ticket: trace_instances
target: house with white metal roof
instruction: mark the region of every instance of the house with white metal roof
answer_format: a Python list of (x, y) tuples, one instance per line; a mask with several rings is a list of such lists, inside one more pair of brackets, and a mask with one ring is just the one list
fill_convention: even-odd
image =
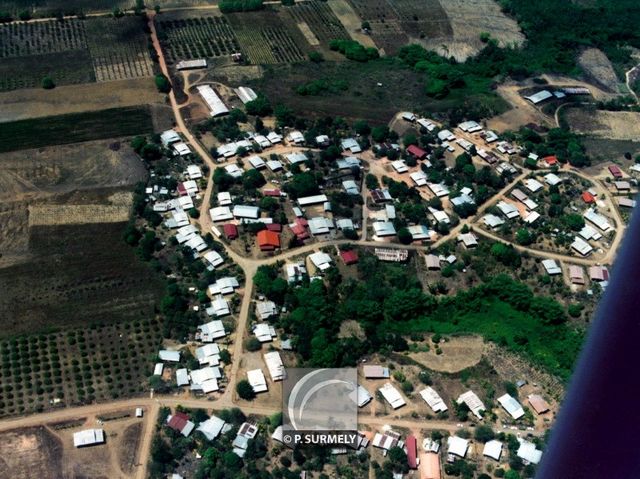
[(222, 317), (230, 314), (230, 307), (227, 301), (223, 297), (221, 294), (212, 300), (209, 307), (206, 308), (206, 313), (210, 316)]
[(309, 159), (308, 158), (304, 153), (298, 152), (294, 152), (289, 154), (284, 155), (286, 160), (292, 165), (305, 162)]
[(265, 353), (263, 356), (271, 377), (274, 382), (284, 379), (285, 372), (283, 363), (279, 353), (276, 351), (271, 351), (273, 352)]
[(392, 222), (377, 221), (372, 223), (372, 226), (374, 230), (375, 235), (379, 237), (383, 237), (396, 235), (396, 231), (394, 226)]
[(347, 151), (347, 150), (354, 154), (360, 153), (362, 150), (359, 144), (356, 139), (352, 138), (348, 138), (341, 141), (341, 146), (343, 150)]
[(320, 251), (312, 253), (307, 257), (312, 263), (317, 268), (323, 271), (330, 268), (332, 264), (332, 259), (328, 254)]
[(235, 92), (244, 105), (245, 104), (256, 99), (257, 99), (257, 95), (253, 89), (249, 87), (240, 86), (240, 87), (234, 89)]
[(478, 244), (477, 239), (473, 233), (466, 233), (464, 234), (460, 234), (457, 238), (458, 242), (462, 242), (465, 247), (468, 248), (475, 248)]
[(216, 251), (210, 251), (206, 253), (205, 253), (203, 257), (209, 263), (211, 267), (215, 268), (219, 266), (224, 263), (224, 260), (220, 254)]
[(267, 139), (273, 144), (281, 143), (283, 138), (282, 137), (282, 136), (272, 131), (267, 134)]
[(358, 407), (362, 407), (369, 403), (373, 398), (371, 394), (362, 386), (358, 385), (355, 389), (348, 394), (349, 399), (351, 399)]
[(182, 141), (182, 139), (178, 133), (174, 129), (163, 131), (160, 136), (161, 142), (165, 148), (168, 148), (171, 144)]
[(261, 169), (267, 166), (266, 165), (265, 161), (259, 156), (255, 155), (250, 157), (249, 156), (248, 160), (251, 165), (254, 169)]
[(519, 212), (517, 208), (512, 204), (504, 201), (499, 201), (496, 206), (506, 218), (511, 219), (519, 217)]
[(517, 452), (517, 456), (524, 460), (527, 463), (539, 464), (542, 456), (542, 451), (536, 448), (535, 444), (522, 439), (518, 438), (519, 443), (520, 441), (520, 446)]
[(445, 402), (441, 397), (432, 387), (429, 386), (419, 392), (420, 395), (423, 399), (435, 413), (443, 412), (448, 409)]
[(202, 342), (212, 342), (216, 339), (222, 338), (227, 334), (225, 330), (224, 326), (221, 320), (214, 320), (197, 327), (200, 333), (200, 338)]
[(298, 205), (301, 207), (309, 206), (326, 202), (328, 201), (327, 195), (321, 194), (320, 195), (316, 195), (298, 198), (297, 201)]
[(277, 160), (270, 160), (266, 162), (268, 168), (273, 172), (275, 172), (283, 169), (283, 166), (281, 162)]
[(403, 398), (398, 390), (390, 383), (386, 383), (382, 386), (378, 390), (393, 409), (397, 409), (407, 404)]
[(494, 229), (504, 224), (504, 220), (501, 218), (492, 214), (487, 214), (483, 216), (482, 220), (485, 225), (489, 228)]
[(73, 439), (74, 447), (78, 448), (91, 446), (105, 443), (105, 435), (103, 429), (88, 429), (73, 433)]
[(259, 393), (268, 391), (266, 379), (261, 369), (255, 369), (247, 371), (247, 379), (256, 394)]
[(272, 301), (258, 301), (255, 308), (257, 317), (261, 320), (266, 320), (272, 317), (277, 315), (277, 308), (276, 304)]
[(260, 215), (259, 207), (255, 206), (243, 205), (234, 205), (232, 214), (235, 218), (248, 219), (258, 219)]
[(170, 362), (179, 362), (180, 360), (180, 351), (160, 350), (158, 354), (160, 360)]
[(453, 141), (456, 139), (452, 132), (448, 130), (445, 129), (440, 131), (437, 134), (438, 138), (442, 141)]
[(359, 195), (360, 191), (356, 182), (352, 180), (346, 180), (342, 182), (343, 189), (344, 189), (346, 193), (353, 195)]
[(469, 390), (459, 396), (456, 402), (459, 404), (465, 403), (469, 409), (474, 415), (480, 419), (482, 418), (481, 412), (486, 410), (484, 403), (480, 399), (473, 391)]
[(432, 192), (438, 197), (443, 197), (449, 195), (449, 189), (443, 184), (428, 183), (427, 185)]
[(524, 98), (528, 100), (535, 105), (536, 105), (551, 98), (553, 98), (553, 95), (550, 91), (546, 90), (541, 90), (534, 94), (528, 96), (524, 96)]
[(267, 323), (258, 323), (253, 326), (253, 332), (257, 339), (262, 343), (274, 341), (272, 340), (277, 337), (276, 333), (275, 328)]
[(433, 217), (436, 223), (443, 223), (448, 224), (450, 223), (450, 219), (446, 212), (442, 210), (438, 210), (430, 206), (429, 205), (428, 210)]
[(333, 222), (331, 219), (324, 217), (313, 217), (308, 220), (307, 224), (310, 232), (314, 235), (318, 235), (327, 234), (335, 227)]
[(187, 174), (191, 180), (194, 180), (202, 178), (202, 172), (199, 166), (195, 165), (188, 165), (187, 168)]
[(544, 187), (544, 185), (535, 179), (534, 178), (530, 178), (524, 181), (525, 188), (526, 187), (530, 192), (534, 193), (538, 191)]
[(495, 460), (495, 461), (499, 461), (501, 456), (503, 444), (499, 441), (495, 440), (489, 440), (485, 445), (483, 451), (483, 456), (488, 457)]
[(591, 208), (584, 212), (584, 218), (592, 223), (598, 227), (601, 231), (607, 232), (612, 229), (613, 229), (611, 225), (608, 220), (604, 216), (599, 214), (592, 208)]
[(424, 225), (413, 225), (406, 228), (412, 236), (413, 240), (417, 241), (420, 240), (431, 240), (431, 233), (428, 228)]
[(576, 236), (570, 247), (582, 256), (587, 256), (593, 251), (593, 247), (588, 243), (582, 239)]
[(209, 209), (209, 213), (211, 218), (213, 222), (227, 221), (233, 219), (233, 214), (228, 206), (220, 206)]
[(562, 271), (559, 265), (552, 259), (546, 259), (541, 262), (548, 275), (557, 275), (562, 273)]
[(222, 100), (210, 85), (201, 85), (196, 87), (198, 91), (204, 100), (210, 110), (210, 116), (214, 117), (224, 115), (230, 112)]
[(427, 175), (421, 170), (410, 173), (410, 176), (414, 183), (418, 186), (426, 186), (428, 182), (427, 179)]
[(195, 352), (195, 355), (201, 365), (218, 366), (220, 361), (220, 350), (219, 346), (215, 343), (209, 343), (197, 348)]
[(208, 290), (211, 295), (216, 295), (220, 294), (224, 295), (233, 293), (235, 289), (239, 287), (239, 283), (236, 277), (223, 277), (217, 279), (216, 282), (208, 286)]
[(215, 416), (211, 416), (210, 418), (203, 422), (199, 424), (196, 430), (201, 432), (205, 435), (207, 439), (211, 441), (215, 439), (219, 436), (223, 429), (225, 425), (225, 421)]
[(506, 394), (496, 399), (506, 411), (511, 415), (514, 420), (521, 418), (525, 414), (523, 409), (519, 402), (514, 398), (508, 394)]
[(404, 160), (396, 160), (391, 163), (391, 165), (397, 173), (405, 173), (408, 171), (408, 167), (405, 162)]
[(463, 459), (466, 455), (468, 448), (469, 441), (460, 437), (456, 436), (449, 436), (447, 440), (448, 448), (448, 453), (459, 457)]
[(551, 186), (559, 185), (562, 181), (562, 179), (553, 173), (550, 173), (544, 176), (545, 182)]
[(181, 368), (176, 370), (176, 383), (178, 387), (184, 386), (189, 384), (190, 381), (189, 378), (188, 370), (185, 368)]

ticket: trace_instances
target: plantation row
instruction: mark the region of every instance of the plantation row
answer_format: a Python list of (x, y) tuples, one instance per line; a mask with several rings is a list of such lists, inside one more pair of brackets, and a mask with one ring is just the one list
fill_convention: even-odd
[(153, 66), (151, 60), (145, 51), (141, 51), (133, 45), (128, 51), (125, 49), (114, 52), (107, 52), (103, 55), (93, 57), (93, 65), (95, 72), (96, 80), (99, 82), (153, 76)]
[(158, 323), (145, 320), (131, 323), (123, 323), (93, 327), (68, 332), (13, 339), (0, 344), (0, 416), (38, 411), (50, 407), (54, 399), (64, 404), (79, 404), (96, 400), (104, 400), (138, 394), (142, 391), (146, 378), (151, 374), (153, 359), (161, 342)]
[(30, 23), (20, 23), (0, 24), (0, 58), (63, 52), (70, 50), (84, 49), (87, 45), (87, 38), (84, 21), (76, 20), (68, 20), (63, 22), (53, 21)]
[(52, 77), (56, 85), (67, 85), (89, 83), (95, 81), (94, 72), (90, 71), (73, 68), (66, 68), (62, 67), (53, 71), (37, 69), (29, 71), (19, 72), (6, 76), (0, 76), (0, 91), (10, 91), (18, 89), (33, 88), (41, 88), (41, 83), (43, 78), (48, 75)]
[(296, 22), (306, 22), (321, 43), (327, 43), (335, 39), (346, 39), (350, 38), (345, 28), (326, 3), (317, 1), (313, 1), (305, 3), (299, 3), (294, 7), (287, 9), (290, 13)]
[(159, 34), (163, 44), (167, 49), (171, 61), (209, 57), (227, 56), (240, 50), (236, 36), (225, 18), (221, 17), (208, 17), (199, 19), (170, 20), (159, 24)]
[(280, 62), (293, 62), (305, 60), (305, 56), (296, 43), (286, 30), (282, 28), (268, 27), (263, 29), (261, 33), (271, 48), (277, 61)]

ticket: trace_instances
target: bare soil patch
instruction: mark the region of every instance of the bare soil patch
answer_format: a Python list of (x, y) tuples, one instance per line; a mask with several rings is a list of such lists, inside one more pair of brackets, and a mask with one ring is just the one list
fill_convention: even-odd
[(47, 479), (58, 479), (62, 477), (62, 454), (63, 446), (61, 441), (44, 426), (9, 431), (0, 435), (0, 477), (19, 479), (30, 479), (34, 478)]
[(435, 346), (432, 342), (429, 352), (417, 352), (409, 353), (409, 357), (414, 360), (435, 371), (450, 373), (455, 373), (476, 365), (479, 363), (485, 350), (485, 343), (481, 337), (471, 336), (463, 337), (449, 337), (446, 341), (438, 343), (443, 354), (437, 354)]
[(611, 62), (608, 58), (605, 53), (598, 49), (594, 48), (585, 49), (578, 58), (578, 62), (584, 71), (588, 79), (596, 83), (607, 91), (614, 93), (618, 92), (618, 87), (619, 81)]
[(628, 112), (620, 111), (616, 112), (577, 108), (572, 108), (565, 111), (565, 116), (572, 130), (578, 133), (585, 134), (598, 138), (603, 138), (607, 139), (637, 141), (640, 137), (640, 113), (636, 112)]

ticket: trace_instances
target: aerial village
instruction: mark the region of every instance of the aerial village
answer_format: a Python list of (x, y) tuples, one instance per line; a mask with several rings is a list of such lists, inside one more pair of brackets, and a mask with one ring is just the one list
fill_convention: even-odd
[[(292, 288), (304, 282), (327, 282), (335, 270), (344, 276), (367, 254), (382, 262), (404, 264), (412, 260), (439, 286), (455, 274), (461, 282), (467, 273), (468, 253), (488, 241), (508, 245), (525, 254), (527, 272), (583, 298), (600, 294), (608, 285), (611, 257), (624, 227), (623, 212), (636, 206), (630, 196), (637, 191), (637, 170), (623, 172), (616, 164), (604, 168), (596, 181), (550, 155), (542, 157), (472, 121), (449, 126), (410, 112), (399, 112), (387, 127), (374, 129), (361, 125), (358, 132), (345, 126), (339, 136), (276, 126), (242, 131), (243, 139), (217, 144), (210, 149), (215, 164), (204, 162), (178, 127), (158, 135), (167, 160), (161, 168), (151, 167), (150, 180), (140, 198), (141, 209), (152, 210), (155, 237), (164, 246), (182, 251), (196, 280), (171, 274), (174, 280), (188, 289), (191, 325), (184, 327), (181, 342), (170, 342), (158, 353), (151, 383), (155, 392), (174, 395), (177, 401), (210, 401), (213, 408), (239, 407), (210, 416), (181, 406), (163, 410), (157, 427), (170, 442), (200, 433), (210, 442), (229, 436), (232, 454), (244, 459), (253, 440), (272, 450), (284, 465), (291, 464), (278, 413), (282, 399), (279, 386), (289, 366), (296, 366), (296, 341), (281, 330), (278, 318), (287, 312), (282, 303), (269, 298), (255, 274), (274, 287), (279, 281)], [(543, 436), (553, 422), (560, 396), (553, 383), (531, 369), (530, 377), (515, 369), (504, 375), (497, 389), (485, 382), (440, 375), (437, 381), (417, 366), (374, 356), (362, 359), (350, 399), (361, 409), (358, 450), (331, 449), (332, 462), (339, 464), (343, 456), (367, 452), (373, 459), (392, 462), (393, 478), (473, 477), (473, 470), (501, 477), (511, 469), (531, 477), (543, 454)], [(196, 87), (212, 119), (227, 117), (235, 108), (259, 98), (251, 88), (236, 88), (233, 99), (222, 97), (211, 84)], [(104, 442), (102, 429), (78, 432), (73, 441), (77, 448)], [(194, 460), (182, 460), (170, 478), (187, 477)], [(436, 354), (447, 356), (448, 339), (431, 337)], [(527, 99), (535, 105), (549, 97), (542, 92)], [(302, 470), (300, 478), (318, 477), (311, 471)], [(396, 449), (404, 451), (399, 464)]]

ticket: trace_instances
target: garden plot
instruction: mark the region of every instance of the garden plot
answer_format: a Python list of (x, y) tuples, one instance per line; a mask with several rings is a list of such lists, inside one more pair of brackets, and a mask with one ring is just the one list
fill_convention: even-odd
[(143, 320), (96, 327), (86, 327), (66, 332), (26, 336), (0, 342), (0, 381), (4, 387), (0, 391), (0, 416), (30, 413), (49, 408), (56, 404), (76, 404), (139, 395), (153, 367), (151, 359), (162, 342), (160, 325), (154, 321)]
[(427, 38), (440, 37), (452, 35), (452, 29), (448, 17), (443, 8), (438, 0), (388, 0), (399, 16), (403, 29), (410, 37), (419, 38)]
[(182, 60), (227, 56), (240, 51), (239, 43), (229, 23), (225, 17), (203, 17), (201, 18), (191, 18), (167, 20), (158, 22), (158, 34), (170, 62), (174, 62)]
[(307, 42), (290, 17), (286, 17), (287, 22), (275, 12), (266, 11), (257, 13), (228, 14), (229, 20), (235, 31), (242, 50), (246, 53), (248, 60), (255, 64), (293, 63), (306, 60)]
[(147, 41), (143, 28), (144, 24), (142, 17), (125, 17), (120, 19), (106, 18), (99, 18), (93, 19), (87, 23), (87, 41), (95, 73), (96, 80), (100, 82), (105, 81), (136, 78), (152, 76), (153, 72), (152, 62), (148, 52)]
[(338, 39), (349, 39), (349, 35), (345, 28), (326, 3), (318, 1), (310, 1), (312, 2), (299, 3), (295, 6), (287, 9), (298, 25), (303, 24), (307, 25), (319, 41), (324, 44), (328, 44), (331, 40)]

